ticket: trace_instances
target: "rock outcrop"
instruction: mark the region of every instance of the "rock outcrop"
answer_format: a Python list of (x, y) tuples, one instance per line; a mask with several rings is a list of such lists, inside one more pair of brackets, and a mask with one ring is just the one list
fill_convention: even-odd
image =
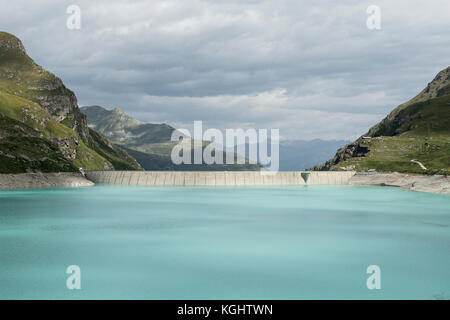
[[(347, 145), (341, 149), (337, 152), (335, 157), (325, 162), (323, 165), (313, 168), (314, 171), (326, 171), (330, 170), (335, 165), (341, 162), (345, 161), (354, 157), (363, 157), (370, 151), (368, 147), (364, 146), (357, 142), (354, 142)], [(353, 171), (354, 167), (351, 166), (347, 168), (342, 168), (342, 170), (347, 171)]]

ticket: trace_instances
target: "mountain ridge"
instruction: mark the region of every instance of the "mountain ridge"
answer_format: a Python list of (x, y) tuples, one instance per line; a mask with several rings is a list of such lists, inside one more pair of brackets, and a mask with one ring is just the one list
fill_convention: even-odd
[(108, 110), (100, 106), (84, 106), (80, 108), (81, 112), (85, 114), (88, 119), (88, 126), (101, 132), (108, 138), (117, 143), (126, 143), (129, 145), (140, 145), (148, 143), (158, 143), (170, 141), (174, 128), (166, 124), (144, 123), (129, 116), (119, 108), (117, 107), (111, 110)]
[[(169, 125), (164, 123), (160, 124), (146, 123), (134, 119), (123, 112), (120, 108), (116, 108), (108, 110), (100, 106), (86, 106), (79, 109), (87, 116), (89, 126), (100, 131), (108, 138), (136, 158), (145, 170), (173, 170), (177, 171), (198, 170), (202, 171), (207, 170), (217, 171), (218, 170), (230, 171), (237, 170), (259, 170), (261, 166), (249, 164), (247, 159), (245, 164), (224, 164), (204, 164), (184, 164), (176, 165), (172, 163), (171, 156), (171, 152), (173, 148), (178, 142), (171, 141), (172, 133), (177, 130)], [(203, 140), (202, 144), (204, 148), (211, 142)], [(235, 160), (237, 156), (235, 153)]]
[(450, 66), (438, 73), (432, 81), (417, 95), (405, 103), (398, 106), (381, 121), (369, 129), (367, 133), (348, 145), (338, 150), (333, 158), (311, 170), (356, 170), (394, 171), (406, 173), (448, 174), (450, 170)]

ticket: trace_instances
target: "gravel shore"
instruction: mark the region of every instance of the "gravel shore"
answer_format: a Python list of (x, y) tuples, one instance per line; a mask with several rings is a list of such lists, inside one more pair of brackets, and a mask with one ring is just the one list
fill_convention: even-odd
[(450, 177), (443, 175), (424, 175), (412, 174), (390, 173), (364, 172), (359, 172), (351, 178), (350, 185), (369, 185), (394, 186), (403, 188), (408, 190), (444, 194), (450, 194)]
[(0, 174), (0, 190), (28, 189), (29, 188), (41, 188), (64, 187), (81, 187), (94, 185), (95, 184), (88, 180), (80, 173), (68, 173), (64, 172), (62, 173), (33, 173), (11, 174)]

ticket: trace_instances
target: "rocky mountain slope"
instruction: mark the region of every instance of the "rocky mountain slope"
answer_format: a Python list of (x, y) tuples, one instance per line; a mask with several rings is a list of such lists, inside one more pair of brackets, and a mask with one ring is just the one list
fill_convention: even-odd
[(362, 170), (392, 171), (408, 173), (443, 174), (449, 174), (450, 170), (450, 66), (440, 72), (417, 96), (393, 110), (387, 117), (373, 127), (365, 134), (357, 140), (338, 150), (335, 157), (321, 165), (313, 168), (313, 170)]
[(76, 171), (80, 168), (101, 170), (108, 169), (119, 169), (138, 170), (142, 169), (135, 159), (119, 148), (111, 143), (103, 136), (87, 126), (86, 118), (79, 110), (75, 94), (66, 87), (61, 80), (35, 63), (27, 54), (20, 40), (11, 34), (4, 32), (0, 32), (0, 120), (2, 125), (0, 132), (0, 173), (71, 171)]
[[(125, 150), (131, 155), (147, 170), (223, 170), (227, 171), (248, 170), (259, 170), (259, 165), (243, 164), (244, 165), (232, 164), (193, 165), (186, 164), (176, 165), (172, 163), (170, 156), (173, 147), (177, 142), (171, 142), (171, 135), (176, 129), (166, 124), (154, 124), (141, 122), (125, 114), (121, 109), (117, 108), (109, 110), (99, 106), (87, 106), (80, 109), (87, 117), (88, 123), (90, 127), (101, 132), (110, 140)], [(203, 145), (204, 147), (210, 143), (204, 140)]]

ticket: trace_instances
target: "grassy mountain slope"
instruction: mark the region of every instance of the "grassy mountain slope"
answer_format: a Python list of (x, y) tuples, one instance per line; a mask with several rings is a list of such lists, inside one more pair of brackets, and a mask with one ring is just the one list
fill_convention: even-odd
[[(74, 93), (65, 87), (61, 80), (35, 63), (27, 54), (20, 40), (8, 33), (0, 32), (0, 114), (10, 119), (18, 121), (39, 133), (39, 139), (45, 140), (51, 147), (48, 151), (57, 150), (72, 164), (71, 170), (76, 170), (80, 167), (87, 169), (113, 169), (118, 162), (121, 168), (133, 170), (141, 169), (138, 163), (121, 149), (105, 141), (106, 139), (100, 135), (92, 134), (87, 125), (85, 116), (80, 112)], [(58, 166), (47, 166), (42, 163), (28, 167), (19, 166), (9, 170), (1, 169), (0, 172), (11, 172), (40, 171), (46, 172), (55, 170)], [(58, 155), (54, 154), (54, 159), (60, 159)], [(60, 164), (65, 168), (65, 160)], [(34, 159), (39, 163), (38, 158)]]
[[(432, 82), (418, 95), (406, 103), (401, 105), (395, 109), (384, 119), (373, 127), (362, 137), (338, 151), (335, 157), (322, 165), (312, 168), (316, 170), (367, 170), (374, 169), (380, 171), (393, 171), (409, 173), (444, 174), (449, 174), (450, 168), (450, 67), (440, 72)], [(417, 161), (423, 164), (427, 170), (421, 168)]]
[(92, 149), (96, 150), (99, 154), (110, 162), (116, 170), (132, 170), (141, 169), (141, 167), (137, 161), (121, 147), (118, 147), (110, 142), (107, 138), (98, 132), (90, 128), (89, 129), (89, 140), (88, 144)]
[(23, 123), (0, 114), (0, 172), (5, 173), (12, 173), (32, 171), (59, 172), (72, 172), (78, 170), (71, 161), (67, 160), (57, 146), (46, 139), (41, 138), (42, 134)]

